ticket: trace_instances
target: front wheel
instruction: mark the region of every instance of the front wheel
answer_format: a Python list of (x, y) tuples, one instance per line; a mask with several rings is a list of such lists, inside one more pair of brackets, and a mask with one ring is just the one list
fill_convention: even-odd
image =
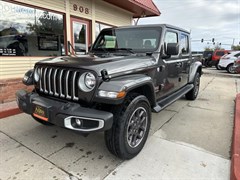
[(105, 132), (105, 142), (108, 149), (111, 153), (122, 159), (130, 159), (136, 156), (142, 149), (147, 139), (150, 127), (151, 121), (151, 111), (149, 102), (146, 97), (142, 95), (130, 94), (126, 98), (123, 104), (114, 108), (114, 120), (113, 125), (111, 129)]
[(197, 97), (199, 91), (200, 83), (200, 74), (198, 71), (195, 76), (193, 84), (194, 86), (192, 90), (191, 90), (185, 95), (187, 100), (195, 100)]
[(234, 74), (235, 73), (236, 73), (234, 68), (233, 65), (234, 64), (229, 64), (226, 69), (228, 73)]

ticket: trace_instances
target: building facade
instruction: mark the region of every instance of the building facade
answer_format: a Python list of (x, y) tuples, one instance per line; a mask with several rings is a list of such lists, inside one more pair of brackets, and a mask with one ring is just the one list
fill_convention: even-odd
[[(4, 1), (0, 0), (0, 88), (0, 103), (8, 102), (15, 99), (14, 95), (17, 89), (26, 88), (21, 82), (22, 77), (26, 71), (32, 68), (37, 61), (50, 57), (68, 55), (76, 52), (76, 54), (83, 54), (87, 52), (89, 47), (93, 42), (101, 29), (108, 27), (122, 26), (132, 24), (133, 18), (136, 18), (161, 15), (159, 11), (151, 0), (123, 0), (119, 1), (113, 0), (56, 0), (52, 1), (46, 0), (20, 0)], [(31, 90), (30, 86), (27, 90)]]

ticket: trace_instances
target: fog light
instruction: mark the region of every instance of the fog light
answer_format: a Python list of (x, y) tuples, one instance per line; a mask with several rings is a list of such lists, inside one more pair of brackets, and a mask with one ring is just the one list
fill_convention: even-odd
[(82, 123), (81, 120), (76, 118), (75, 121), (78, 126), (81, 126)]

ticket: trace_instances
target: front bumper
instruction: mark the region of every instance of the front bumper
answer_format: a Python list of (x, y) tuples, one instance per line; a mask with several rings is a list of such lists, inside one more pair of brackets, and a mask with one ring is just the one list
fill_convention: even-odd
[[(85, 133), (99, 131), (104, 131), (112, 127), (113, 119), (113, 113), (98, 110), (89, 108), (81, 107), (81, 105), (76, 103), (59, 101), (43, 97), (34, 92), (28, 93), (24, 90), (20, 90), (16, 92), (17, 103), (19, 108), (24, 112), (32, 115), (36, 117), (40, 120), (46, 121), (56, 125), (62, 127), (81, 132)], [(78, 123), (75, 122), (78, 121)]]

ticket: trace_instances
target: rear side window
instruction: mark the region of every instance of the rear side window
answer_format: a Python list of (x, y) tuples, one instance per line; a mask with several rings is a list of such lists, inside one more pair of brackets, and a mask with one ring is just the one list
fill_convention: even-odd
[(180, 50), (182, 54), (188, 54), (189, 52), (189, 45), (188, 36), (186, 34), (182, 34), (181, 32), (180, 39)]
[(237, 57), (240, 56), (240, 53), (238, 53), (233, 56)]

